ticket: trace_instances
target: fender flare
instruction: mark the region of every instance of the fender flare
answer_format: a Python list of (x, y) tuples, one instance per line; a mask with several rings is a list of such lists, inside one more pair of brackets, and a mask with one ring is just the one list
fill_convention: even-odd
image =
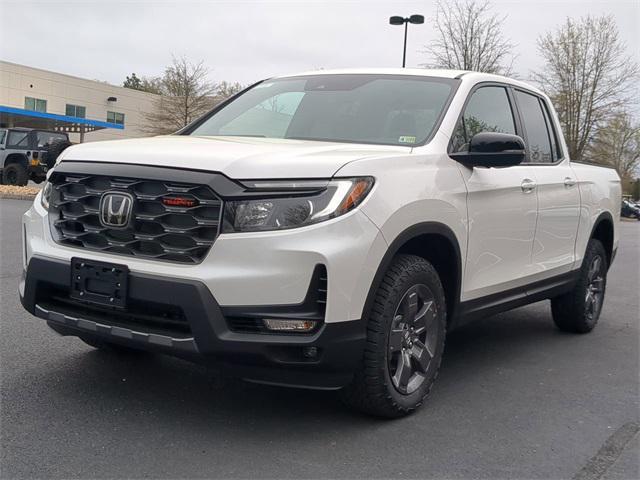
[[(608, 211), (602, 211), (599, 215), (593, 225), (589, 237), (589, 241), (593, 238), (596, 231), (602, 222), (607, 221), (611, 222), (612, 230), (612, 241), (615, 237), (615, 223), (612, 214)], [(609, 268), (612, 263), (615, 256), (613, 242), (611, 246), (611, 251), (606, 252), (609, 256), (608, 263)]]
[[(8, 155), (7, 155), (2, 166), (2, 168), (4, 168), (8, 165), (16, 163), (20, 164), (26, 168), (28, 168), (29, 164), (29, 161), (27, 155), (23, 153), (12, 153)], [(15, 161), (12, 160), (18, 156), (19, 160)], [(11, 159), (12, 161), (7, 161)]]
[(460, 301), (460, 297), (462, 280), (462, 259), (459, 242), (456, 236), (451, 228), (444, 224), (439, 222), (423, 222), (408, 227), (395, 237), (389, 246), (378, 266), (364, 304), (361, 317), (363, 319), (367, 318), (371, 310), (376, 292), (381, 282), (393, 259), (403, 245), (412, 239), (420, 236), (429, 234), (443, 236), (449, 241), (453, 248), (457, 267), (455, 291), (453, 293), (454, 305), (447, 305), (447, 311), (448, 322), (451, 323), (455, 318)]

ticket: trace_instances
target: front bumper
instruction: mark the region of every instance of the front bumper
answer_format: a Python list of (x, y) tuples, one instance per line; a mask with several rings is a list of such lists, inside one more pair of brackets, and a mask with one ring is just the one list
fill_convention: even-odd
[[(23, 266), (26, 272), (20, 291), (24, 307), (33, 314), (46, 320), (51, 327), (61, 334), (100, 338), (132, 347), (156, 351), (218, 366), (223, 373), (263, 382), (321, 388), (337, 388), (347, 383), (361, 360), (365, 334), (361, 320), (365, 302), (375, 274), (388, 246), (377, 226), (359, 209), (325, 222), (289, 230), (225, 234), (218, 235), (205, 258), (200, 263), (191, 264), (163, 261), (60, 244), (53, 239), (47, 211), (42, 207), (39, 195), (30, 210), (23, 215)], [(172, 315), (179, 309), (178, 320), (189, 326), (177, 334), (160, 329), (141, 328), (113, 313), (101, 316), (82, 305), (69, 303), (70, 265), (73, 256), (91, 261), (126, 264), (129, 272), (129, 317), (145, 318), (147, 303), (159, 316)], [(229, 325), (236, 318), (265, 318), (264, 312), (271, 313), (267, 318), (310, 318), (314, 310), (304, 309), (318, 267), (325, 269), (325, 310), (314, 318), (323, 321), (316, 333), (305, 335), (280, 335), (241, 331)], [(316, 356), (309, 354), (308, 347), (315, 347)]]
[(358, 209), (335, 219), (302, 228), (281, 231), (223, 234), (219, 235), (204, 260), (200, 264), (191, 265), (126, 256), (61, 245), (55, 242), (52, 236), (46, 210), (42, 207), (38, 196), (33, 205), (23, 216), (23, 265), (25, 269), (33, 255), (68, 262), (74, 257), (82, 257), (90, 260), (126, 264), (131, 272), (173, 279), (192, 280), (204, 284), (221, 306), (295, 305), (303, 301), (316, 264), (326, 266), (329, 279), (325, 323), (333, 323), (360, 319), (369, 290), (378, 267), (388, 247), (379, 229)]
[[(323, 324), (315, 333), (307, 335), (285, 335), (235, 332), (231, 330), (220, 306), (208, 288), (201, 282), (195, 280), (166, 278), (147, 274), (130, 273), (128, 300), (144, 305), (170, 305), (181, 310), (189, 328), (174, 334), (169, 330), (139, 328), (135, 323), (114, 321), (108, 312), (102, 317), (82, 304), (70, 302), (64, 292), (69, 292), (71, 275), (70, 262), (32, 255), (20, 286), (21, 301), (25, 309), (46, 321), (52, 329), (63, 335), (97, 338), (140, 349), (155, 351), (211, 365), (219, 369), (222, 374), (259, 382), (311, 388), (337, 389), (348, 383), (361, 361), (365, 340), (365, 330), (362, 320), (356, 320)], [(315, 347), (315, 355), (308, 355), (309, 347)]]
[(45, 178), (48, 170), (48, 166), (46, 164), (38, 163), (30, 163), (28, 168), (29, 174), (35, 176)]

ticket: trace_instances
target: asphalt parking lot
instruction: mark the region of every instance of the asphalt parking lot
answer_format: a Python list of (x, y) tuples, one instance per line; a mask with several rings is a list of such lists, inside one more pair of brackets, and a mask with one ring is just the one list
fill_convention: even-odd
[(120, 356), (96, 351), (76, 339), (59, 337), (21, 309), (16, 291), (21, 269), (19, 220), (29, 203), (0, 199), (0, 414), (0, 478), (15, 478), (521, 478), (640, 479), (639, 411), (640, 223), (623, 223), (619, 254), (610, 274), (606, 301), (599, 326), (589, 335), (566, 335), (553, 328), (547, 301), (483, 320), (453, 333), (449, 338), (440, 376), (426, 407), (413, 416), (397, 421), (381, 421), (349, 412), (342, 407), (335, 394), (220, 381), (208, 370), (179, 360), (152, 355)]

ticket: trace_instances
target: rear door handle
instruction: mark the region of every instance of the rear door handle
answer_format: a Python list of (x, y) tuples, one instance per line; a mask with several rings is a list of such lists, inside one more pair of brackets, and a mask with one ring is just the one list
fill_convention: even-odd
[(570, 177), (565, 177), (564, 182), (565, 187), (570, 187), (574, 186), (576, 182), (575, 179), (574, 179)]
[(536, 182), (530, 179), (524, 179), (521, 184), (522, 191), (525, 193), (529, 193), (533, 191), (536, 187), (537, 186)]

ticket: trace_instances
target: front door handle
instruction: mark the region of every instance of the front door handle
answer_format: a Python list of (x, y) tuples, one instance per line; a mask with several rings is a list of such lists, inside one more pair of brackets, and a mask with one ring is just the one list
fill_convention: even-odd
[(574, 179), (570, 177), (565, 177), (564, 182), (565, 187), (570, 187), (574, 186), (576, 182), (575, 179)]
[(529, 193), (533, 191), (536, 187), (537, 186), (536, 182), (530, 179), (524, 179), (521, 184), (522, 191), (525, 193)]

